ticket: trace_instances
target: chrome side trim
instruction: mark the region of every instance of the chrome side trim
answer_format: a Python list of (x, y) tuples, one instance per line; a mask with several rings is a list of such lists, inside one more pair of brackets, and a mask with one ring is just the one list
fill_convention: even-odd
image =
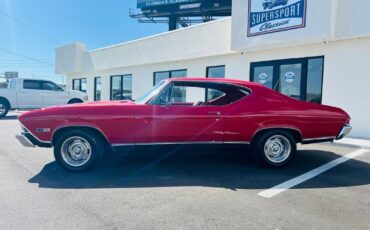
[(18, 141), (25, 147), (35, 147), (34, 143), (33, 145), (32, 142), (25, 137), (24, 133), (18, 133), (20, 134), (16, 134), (16, 136), (15, 136)]
[(111, 145), (114, 147), (133, 146), (143, 146), (160, 145), (182, 145), (201, 144), (245, 144), (247, 145), (251, 143), (249, 142), (235, 142), (229, 141), (231, 142), (215, 141), (201, 141), (197, 142), (162, 142), (144, 143), (129, 143), (115, 144)]
[(315, 141), (326, 140), (331, 140), (331, 139), (333, 140), (337, 137), (333, 136), (329, 136), (327, 137), (323, 137), (313, 138), (309, 138), (303, 139), (303, 142)]

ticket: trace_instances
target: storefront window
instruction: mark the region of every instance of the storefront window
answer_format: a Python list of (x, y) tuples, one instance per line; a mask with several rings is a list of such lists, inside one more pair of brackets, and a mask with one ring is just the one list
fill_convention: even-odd
[[(225, 67), (224, 65), (222, 66), (215, 66), (207, 67), (206, 76), (208, 78), (225, 78)], [(222, 95), (222, 92), (215, 90), (210, 89), (206, 89), (206, 100), (212, 100)]]
[(307, 101), (318, 103), (321, 103), (322, 97), (322, 91), (323, 71), (323, 58), (314, 58), (316, 59), (312, 59), (308, 60), (308, 64), (307, 83)]
[(321, 103), (322, 99), (322, 89), (323, 73), (324, 57), (315, 57), (311, 58), (304, 58), (281, 60), (261, 62), (251, 63), (251, 81), (257, 82), (288, 96), (296, 99), (318, 103)]
[(86, 94), (87, 90), (87, 82), (86, 78), (81, 78), (83, 79), (73, 79), (72, 84), (72, 89), (75, 90), (83, 92), (85, 92)]
[(111, 100), (131, 100), (132, 98), (132, 75), (118, 75), (114, 76), (111, 76)]
[(94, 100), (97, 101), (101, 101), (101, 92), (102, 90), (101, 77), (95, 77), (94, 92)]
[(225, 67), (224, 65), (222, 66), (215, 66), (207, 67), (206, 76), (208, 78), (225, 78)]
[(182, 78), (187, 77), (187, 71), (186, 69), (184, 70), (177, 70), (167, 71), (155, 72), (154, 74), (153, 85), (155, 85), (159, 82), (165, 79), (172, 78)]

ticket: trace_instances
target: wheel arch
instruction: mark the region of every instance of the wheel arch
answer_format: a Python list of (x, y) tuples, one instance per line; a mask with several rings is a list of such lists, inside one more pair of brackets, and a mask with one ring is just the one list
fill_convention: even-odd
[(74, 125), (72, 126), (66, 126), (60, 127), (56, 129), (55, 130), (52, 135), (51, 142), (52, 146), (55, 146), (55, 143), (61, 135), (62, 135), (66, 132), (70, 131), (77, 130), (85, 132), (92, 132), (99, 136), (104, 142), (104, 145), (111, 148), (110, 142), (109, 142), (107, 137), (106, 136), (103, 132), (103, 131), (96, 127), (88, 125)]
[(66, 103), (68, 104), (79, 103), (83, 103), (83, 100), (79, 98), (72, 98)]
[(251, 142), (252, 143), (255, 141), (258, 136), (262, 135), (267, 132), (274, 131), (284, 131), (290, 133), (297, 143), (302, 143), (303, 141), (303, 137), (302, 133), (298, 128), (292, 127), (266, 127), (268, 128), (263, 128), (256, 131), (253, 136)]
[(12, 108), (10, 101), (6, 98), (4, 97), (0, 97), (0, 101), (4, 101), (6, 104), (9, 110)]

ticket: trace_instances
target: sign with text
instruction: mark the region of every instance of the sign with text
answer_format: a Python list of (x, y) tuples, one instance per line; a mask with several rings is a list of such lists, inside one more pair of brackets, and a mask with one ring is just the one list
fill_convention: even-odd
[(137, 8), (144, 8), (149, 7), (162, 6), (175, 4), (190, 3), (196, 2), (200, 2), (200, 0), (138, 0), (137, 3)]
[(248, 37), (260, 35), (270, 33), (288, 30), (305, 27), (306, 23), (306, 0), (249, 0), (248, 19), (249, 17), (248, 28)]

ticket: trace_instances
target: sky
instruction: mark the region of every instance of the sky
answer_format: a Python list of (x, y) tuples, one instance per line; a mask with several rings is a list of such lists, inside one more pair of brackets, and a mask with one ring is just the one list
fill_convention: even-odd
[(20, 77), (32, 77), (40, 79), (47, 79), (52, 80), (58, 83), (65, 83), (64, 76), (54, 74), (54, 62), (55, 48), (70, 43), (78, 41), (86, 44), (88, 49), (93, 49), (111, 45), (167, 31), (168, 26), (165, 24), (142, 24), (129, 17), (129, 8), (136, 10), (136, 0), (0, 0), (0, 77), (2, 77), (4, 72), (11, 71), (18, 71)]

